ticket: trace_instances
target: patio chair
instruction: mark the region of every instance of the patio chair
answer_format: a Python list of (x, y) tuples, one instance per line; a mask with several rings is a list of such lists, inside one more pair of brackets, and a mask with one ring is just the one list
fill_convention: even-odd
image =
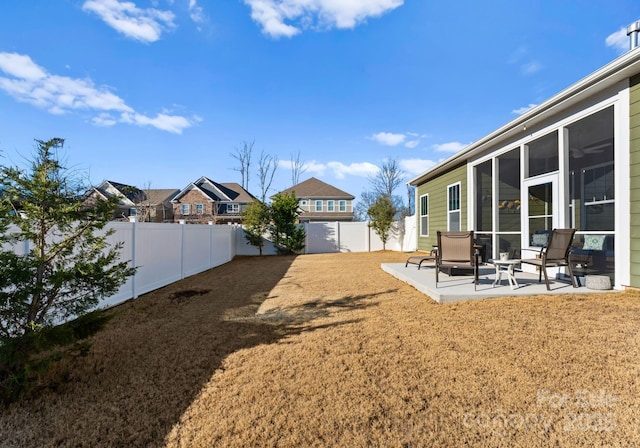
[(439, 277), (439, 272), (443, 269), (457, 269), (472, 269), (474, 276), (474, 290), (476, 290), (479, 278), (478, 269), (478, 252), (474, 245), (474, 231), (452, 231), (446, 232), (438, 231), (437, 236), (438, 250), (436, 256), (435, 270), (436, 280), (436, 288), (438, 287)]
[(539, 268), (539, 282), (541, 282), (542, 274), (544, 274), (547, 290), (551, 290), (546, 267), (568, 267), (573, 287), (577, 287), (571, 264), (569, 258), (571, 246), (576, 229), (567, 228), (569, 229), (554, 229), (549, 233), (547, 245), (541, 249), (540, 258), (528, 259), (522, 259), (520, 263), (534, 265)]
[(435, 261), (436, 257), (436, 253), (437, 251), (432, 249), (428, 255), (424, 254), (425, 255), (415, 255), (408, 258), (405, 264), (405, 268), (410, 264), (416, 264), (419, 270), (424, 262), (431, 261)]

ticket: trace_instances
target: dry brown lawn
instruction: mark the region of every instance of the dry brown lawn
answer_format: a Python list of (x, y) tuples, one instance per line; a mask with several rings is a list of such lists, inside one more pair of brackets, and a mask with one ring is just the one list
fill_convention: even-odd
[(380, 251), (375, 253), (242, 258), (113, 308), (113, 319), (94, 339), (89, 355), (66, 361), (71, 375), (60, 387), (0, 411), (0, 446), (160, 446), (175, 447), (330, 446), (453, 447), (640, 446), (640, 295), (632, 293), (580, 296), (575, 295), (510, 298), (440, 305), (380, 270), (380, 262), (403, 261), (407, 254)]

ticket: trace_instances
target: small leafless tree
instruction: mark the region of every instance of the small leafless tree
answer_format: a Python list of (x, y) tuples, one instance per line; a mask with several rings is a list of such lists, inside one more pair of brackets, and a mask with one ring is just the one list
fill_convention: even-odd
[(258, 168), (258, 173), (261, 195), (260, 199), (264, 203), (267, 195), (272, 183), (279, 162), (277, 156), (267, 154), (263, 151), (260, 156)]
[(359, 201), (356, 205), (354, 211), (357, 220), (368, 220), (367, 211), (376, 201), (380, 197), (386, 197), (390, 199), (397, 213), (395, 218), (398, 219), (406, 213), (407, 208), (404, 204), (403, 196), (399, 195), (394, 195), (395, 190), (403, 183), (406, 175), (404, 171), (400, 168), (398, 161), (394, 159), (388, 159), (379, 167), (377, 173), (369, 177), (370, 190), (362, 192)]
[(292, 186), (297, 185), (300, 181), (300, 176), (306, 171), (305, 162), (300, 160), (300, 152), (299, 150), (295, 156), (292, 153), (291, 160)]
[(139, 222), (144, 222), (151, 221), (152, 215), (156, 205), (151, 202), (151, 182), (149, 181), (144, 185), (142, 189), (135, 189), (132, 199), (134, 209)]
[[(212, 206), (212, 213), (210, 216), (211, 220), (214, 224), (218, 224), (220, 221), (220, 217), (222, 209), (222, 203), (217, 201), (216, 201), (211, 204)], [(209, 215), (206, 217), (209, 218)]]
[(407, 199), (406, 216), (411, 216), (414, 214), (415, 210), (415, 194), (416, 190), (415, 186), (407, 185)]
[(238, 147), (234, 148), (234, 152), (231, 153), (231, 156), (239, 162), (239, 166), (232, 169), (241, 173), (241, 187), (248, 191), (249, 182), (251, 159), (254, 145), (255, 141), (253, 140), (249, 142), (245, 141), (244, 140), (242, 148)]
[(397, 160), (395, 159), (388, 159), (380, 166), (377, 173), (369, 178), (370, 183), (376, 196), (385, 196), (392, 199), (394, 192), (404, 181), (406, 174), (401, 169)]

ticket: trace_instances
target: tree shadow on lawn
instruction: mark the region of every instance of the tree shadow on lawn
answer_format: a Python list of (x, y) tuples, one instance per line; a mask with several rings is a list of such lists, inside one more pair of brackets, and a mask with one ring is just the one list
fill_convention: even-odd
[[(230, 354), (243, 349), (276, 342), (285, 337), (313, 330), (313, 328), (287, 326), (280, 322), (255, 317), (255, 312), (279, 281), (284, 278), (296, 256), (267, 257), (237, 257), (230, 263), (180, 281), (109, 310), (113, 317), (105, 329), (94, 336), (91, 349), (87, 356), (64, 361), (69, 372), (68, 380), (54, 391), (46, 391), (39, 396), (14, 404), (0, 414), (0, 446), (161, 446), (176, 423)], [(316, 313), (299, 315), (294, 322), (298, 324), (342, 308), (348, 309), (374, 305), (359, 303), (372, 296), (353, 296), (323, 303), (309, 303), (304, 307), (313, 308)]]
[[(311, 320), (328, 317), (343, 312), (366, 309), (370, 307), (378, 305), (379, 302), (370, 301), (375, 297), (399, 291), (396, 289), (392, 289), (370, 294), (350, 295), (334, 299), (322, 298), (315, 299), (291, 306), (279, 306), (268, 309), (261, 313), (259, 313), (257, 317), (267, 322), (275, 323), (285, 325), (301, 325)], [(326, 328), (329, 326), (336, 325), (336, 323), (328, 324), (310, 328)], [(359, 321), (351, 319), (348, 323), (353, 323)], [(305, 328), (305, 332), (310, 330)]]

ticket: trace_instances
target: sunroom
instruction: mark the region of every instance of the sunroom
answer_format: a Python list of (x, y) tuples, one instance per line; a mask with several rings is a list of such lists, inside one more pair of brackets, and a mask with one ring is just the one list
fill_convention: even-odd
[(469, 161), (468, 165), (470, 222), (478, 242), (491, 257), (507, 252), (511, 258), (534, 258), (546, 244), (548, 234), (552, 228), (576, 228), (576, 234), (573, 246), (574, 273), (581, 277), (596, 274), (609, 276), (614, 284), (616, 271), (616, 172), (615, 105), (605, 101), (604, 105), (574, 114), (561, 121), (540, 129), (486, 155)]
[[(512, 258), (535, 258), (546, 244), (549, 232), (555, 228), (576, 228), (572, 249), (573, 272), (580, 279), (588, 275), (608, 276), (615, 288), (640, 287), (640, 259), (635, 263), (640, 245), (640, 213), (640, 174), (640, 139), (640, 48), (635, 48), (614, 61), (408, 182), (416, 188), (417, 248), (427, 251), (435, 244), (436, 230), (473, 230), (484, 259), (495, 258), (505, 251)], [(548, 270), (551, 276), (562, 277), (566, 275), (565, 268)], [(523, 265), (523, 271), (535, 272), (536, 267)]]

